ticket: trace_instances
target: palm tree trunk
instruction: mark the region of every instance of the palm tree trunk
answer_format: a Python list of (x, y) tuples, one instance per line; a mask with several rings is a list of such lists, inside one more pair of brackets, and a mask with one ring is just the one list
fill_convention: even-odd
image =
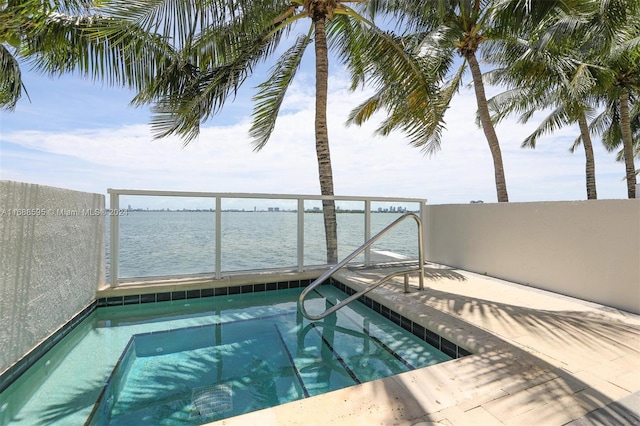
[(595, 162), (592, 143), (585, 114), (582, 112), (578, 120), (582, 140), (586, 158), (586, 179), (587, 199), (597, 199), (596, 183), (595, 178)]
[(465, 57), (469, 63), (472, 74), (478, 109), (481, 124), (493, 158), (496, 186), (498, 202), (508, 202), (508, 196), (500, 146), (490, 115), (487, 103), (481, 71), (474, 52), (468, 52)]
[(636, 198), (636, 179), (633, 148), (633, 141), (630, 122), (629, 101), (629, 90), (623, 87), (620, 99), (620, 122), (623, 144), (623, 151), (625, 164), (628, 195), (630, 199)]
[[(321, 193), (323, 195), (333, 196), (334, 192), (327, 126), (327, 103), (328, 81), (328, 52), (326, 36), (325, 17), (314, 18), (315, 34), (316, 81), (315, 131), (316, 147)], [(323, 210), (328, 264), (337, 264), (337, 226), (335, 200), (323, 200)]]

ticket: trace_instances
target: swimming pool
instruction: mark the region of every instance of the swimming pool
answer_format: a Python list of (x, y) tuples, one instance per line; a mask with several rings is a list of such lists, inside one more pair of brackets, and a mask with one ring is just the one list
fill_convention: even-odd
[[(10, 424), (82, 424), (90, 417), (90, 424), (138, 424), (183, 425), (199, 424), (285, 403), (445, 361), (452, 358), (406, 330), (390, 315), (383, 316), (359, 303), (353, 303), (321, 322), (311, 323), (303, 318), (295, 306), (301, 288), (282, 290), (98, 309), (5, 392), (25, 392), (30, 386), (38, 388)], [(323, 285), (307, 300), (309, 312), (318, 312), (346, 297), (345, 293), (330, 285)]]

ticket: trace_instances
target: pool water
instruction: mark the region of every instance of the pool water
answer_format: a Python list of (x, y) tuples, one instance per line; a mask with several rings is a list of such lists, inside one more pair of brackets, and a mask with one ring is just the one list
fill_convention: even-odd
[[(36, 392), (10, 424), (82, 424), (89, 418), (89, 425), (195, 425), (274, 406), (445, 361), (451, 358), (360, 303), (352, 303), (320, 322), (309, 322), (297, 311), (296, 302), (301, 289), (284, 290), (182, 301), (98, 309), (89, 320), (91, 326), (81, 325), (72, 347), (57, 355), (62, 361), (43, 360), (39, 368), (50, 369)], [(317, 288), (306, 301), (308, 312), (318, 313), (348, 296), (335, 287), (326, 285)]]

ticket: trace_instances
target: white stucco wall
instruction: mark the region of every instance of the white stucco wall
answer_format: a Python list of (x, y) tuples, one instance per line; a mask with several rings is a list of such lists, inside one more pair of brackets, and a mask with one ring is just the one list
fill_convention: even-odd
[(640, 200), (594, 200), (592, 201), (451, 205), (428, 205), (425, 242), (426, 259), (447, 265), (512, 281), (603, 304), (640, 314)]
[(29, 351), (86, 306), (94, 299), (98, 285), (104, 281), (105, 248), (104, 239), (104, 196), (100, 195), (30, 184), (0, 180), (0, 373)]

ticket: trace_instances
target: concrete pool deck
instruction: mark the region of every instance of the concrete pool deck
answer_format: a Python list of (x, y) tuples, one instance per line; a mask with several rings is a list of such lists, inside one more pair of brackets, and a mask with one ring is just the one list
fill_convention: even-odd
[[(341, 390), (216, 422), (210, 425), (384, 425), (421, 426), (429, 424), (454, 425), (640, 425), (640, 316), (600, 305), (465, 271), (429, 264), (425, 269), (425, 289), (419, 292), (417, 277), (411, 276), (411, 293), (403, 294), (402, 277), (367, 294), (371, 298), (472, 352), (469, 356)], [(357, 290), (395, 270), (393, 266), (379, 268), (348, 268), (339, 272), (333, 277)]]

